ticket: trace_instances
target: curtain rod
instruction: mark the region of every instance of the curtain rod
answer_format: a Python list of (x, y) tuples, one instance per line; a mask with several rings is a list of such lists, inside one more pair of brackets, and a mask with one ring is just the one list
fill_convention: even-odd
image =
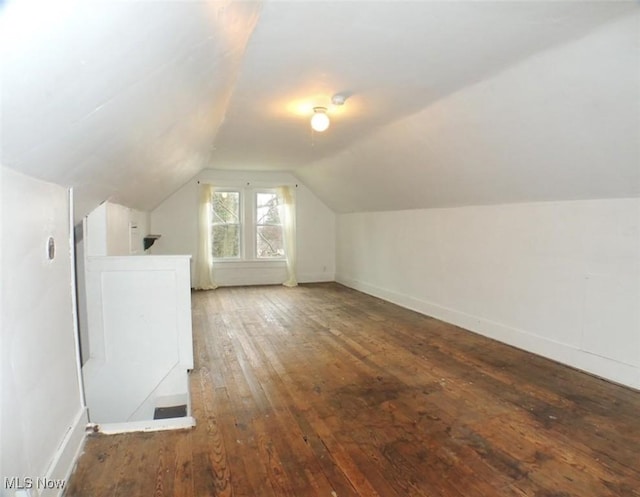
[[(281, 186), (293, 186), (297, 189), (299, 185), (296, 183), (292, 183), (262, 182), (255, 182), (259, 185), (263, 185), (266, 183), (278, 183), (274, 186), (267, 186), (271, 188)], [(233, 181), (230, 182), (222, 181), (222, 184), (219, 186), (226, 186), (229, 184), (233, 184), (230, 186), (236, 186)], [(207, 180), (203, 180), (204, 183), (215, 184), (217, 185), (218, 183), (212, 180), (208, 181)], [(245, 182), (245, 186), (251, 186), (251, 182)], [(201, 184), (201, 180), (197, 180), (197, 184)], [(227, 183), (227, 185), (224, 184)]]

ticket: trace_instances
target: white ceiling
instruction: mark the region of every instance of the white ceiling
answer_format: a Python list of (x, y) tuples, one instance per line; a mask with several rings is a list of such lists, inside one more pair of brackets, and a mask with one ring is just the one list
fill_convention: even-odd
[(54, 2), (22, 2), (8, 2), (0, 12), (2, 47), (2, 164), (43, 179), (75, 187), (80, 212), (85, 213), (105, 199), (111, 199), (133, 207), (151, 209), (209, 163), (212, 144), (229, 102), (248, 40), (258, 17), (259, 4), (246, 2), (139, 2), (124, 1), (96, 2), (62, 0)]
[[(75, 187), (81, 214), (106, 198), (149, 211), (202, 168), (292, 170), (337, 211), (373, 210), (563, 198), (640, 194), (637, 146), (638, 123), (633, 103), (617, 97), (638, 96), (638, 4), (634, 2), (324, 2), (192, 2), (50, 2), (49, 8), (27, 9), (11, 0), (0, 10), (2, 45), (2, 164), (40, 178)], [(312, 135), (308, 126), (312, 106), (327, 105), (333, 122), (327, 133)], [(614, 179), (603, 177), (602, 164), (613, 149), (616, 158)], [(338, 91), (352, 94), (343, 107), (330, 107), (330, 96)], [(605, 105), (605, 115), (626, 114), (614, 123), (596, 117)], [(558, 140), (563, 121), (572, 123), (570, 136)], [(561, 90), (566, 86), (581, 97), (567, 100)], [(584, 150), (590, 142), (603, 156)], [(597, 103), (585, 114), (584, 100)], [(589, 40), (602, 30), (606, 39)]]

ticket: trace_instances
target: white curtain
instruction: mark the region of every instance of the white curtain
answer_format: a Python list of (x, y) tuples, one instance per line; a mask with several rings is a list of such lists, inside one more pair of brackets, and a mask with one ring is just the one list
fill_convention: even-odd
[(212, 269), (213, 262), (211, 232), (211, 206), (214, 190), (213, 184), (199, 184), (198, 213), (198, 248), (196, 256), (195, 266), (194, 289), (199, 290), (209, 290), (217, 288), (213, 278)]
[(294, 188), (287, 186), (278, 188), (279, 203), (280, 207), (279, 211), (283, 227), (284, 244), (285, 250), (287, 271), (288, 275), (286, 280), (283, 285), (289, 287), (293, 287), (297, 286), (296, 264), (296, 226), (295, 203), (295, 197)]

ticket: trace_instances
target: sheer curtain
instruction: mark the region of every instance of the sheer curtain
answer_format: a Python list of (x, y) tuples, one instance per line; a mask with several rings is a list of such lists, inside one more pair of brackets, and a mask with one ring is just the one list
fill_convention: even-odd
[(211, 206), (214, 190), (213, 184), (199, 184), (198, 213), (198, 248), (196, 256), (195, 266), (194, 289), (199, 290), (209, 290), (217, 288), (212, 275), (212, 266), (213, 262), (211, 232)]
[(294, 188), (287, 186), (278, 187), (278, 195), (280, 198), (280, 215), (283, 227), (284, 245), (285, 249), (287, 272), (288, 274), (287, 279), (283, 284), (284, 286), (293, 287), (297, 286), (296, 265), (296, 226), (295, 203), (295, 197)]

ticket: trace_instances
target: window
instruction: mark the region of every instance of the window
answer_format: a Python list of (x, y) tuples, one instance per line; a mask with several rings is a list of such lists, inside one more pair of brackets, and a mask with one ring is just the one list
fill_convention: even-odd
[(284, 249), (282, 225), (279, 212), (279, 202), (278, 195), (274, 192), (257, 192), (255, 196), (256, 216), (255, 228), (256, 250), (256, 257), (259, 259), (284, 258)]
[(275, 189), (229, 188), (219, 188), (214, 191), (212, 197), (211, 248), (213, 259), (221, 262), (225, 260), (234, 261), (254, 261), (285, 260), (285, 250), (282, 221), (280, 217), (280, 199)]
[(212, 225), (211, 229), (212, 243), (212, 254), (215, 259), (238, 258), (241, 256), (241, 227), (240, 192), (236, 191), (217, 191), (213, 193), (212, 206)]

